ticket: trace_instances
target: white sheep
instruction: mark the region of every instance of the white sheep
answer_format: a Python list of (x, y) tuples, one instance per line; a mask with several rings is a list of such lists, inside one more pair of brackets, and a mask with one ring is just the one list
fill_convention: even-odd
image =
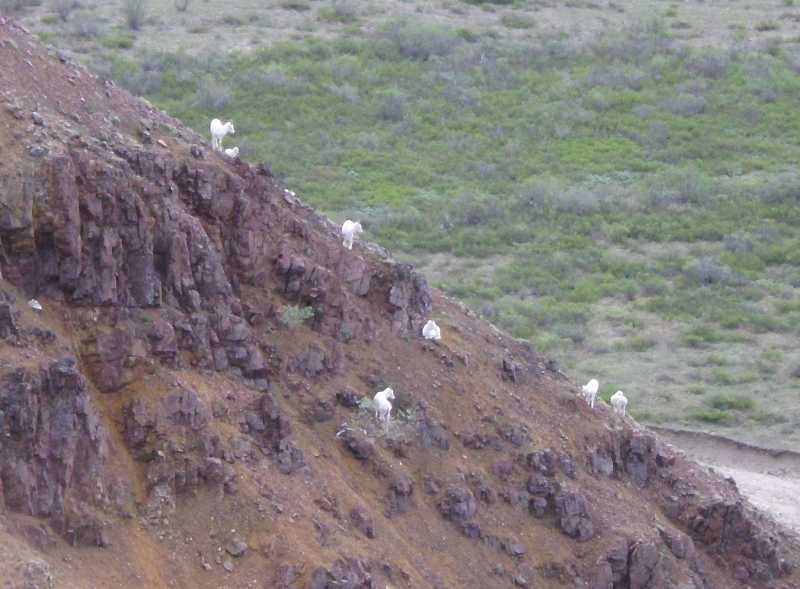
[(31, 308), (37, 311), (42, 311), (43, 309), (42, 305), (38, 302), (38, 300), (34, 298), (35, 299), (30, 299), (27, 304)]
[(212, 137), (212, 148), (217, 151), (222, 151), (222, 139), (228, 134), (235, 135), (235, 129), (233, 123), (229, 121), (223, 124), (219, 119), (213, 119), (210, 124), (210, 130)]
[(624, 394), (620, 389), (610, 398), (610, 402), (616, 414), (624, 417), (626, 414), (626, 409), (628, 401)]
[(582, 386), (583, 397), (593, 410), (599, 387), (599, 382), (595, 379), (591, 379), (587, 384)]
[(363, 232), (360, 222), (354, 222), (348, 219), (343, 224), (341, 230), (343, 238), (343, 245), (347, 250), (352, 250), (354, 238)]
[(375, 394), (373, 404), (375, 411), (375, 417), (380, 421), (388, 428), (392, 406), (389, 399), (395, 399), (393, 389), (387, 388)]
[(424, 326), (422, 330), (422, 336), (427, 340), (433, 340), (437, 341), (441, 339), (441, 331), (438, 325), (433, 320), (429, 320)]
[(237, 145), (236, 147), (223, 149), (226, 156), (232, 159), (233, 159), (237, 158), (239, 154), (239, 149)]

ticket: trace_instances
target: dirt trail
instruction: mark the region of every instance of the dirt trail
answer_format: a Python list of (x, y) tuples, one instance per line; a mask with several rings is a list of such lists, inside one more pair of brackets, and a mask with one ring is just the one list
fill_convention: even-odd
[(740, 490), (758, 508), (772, 515), (775, 520), (800, 533), (800, 502), (796, 501), (800, 493), (800, 453), (788, 451), (777, 451), (760, 448), (709, 434), (664, 428), (653, 428), (666, 440), (684, 451), (690, 456), (701, 463), (711, 467), (723, 475), (733, 477)]

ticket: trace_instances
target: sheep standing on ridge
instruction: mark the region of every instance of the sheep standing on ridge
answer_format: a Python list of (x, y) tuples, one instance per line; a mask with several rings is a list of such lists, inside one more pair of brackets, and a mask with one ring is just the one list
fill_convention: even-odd
[(225, 155), (232, 159), (233, 159), (237, 158), (239, 154), (239, 149), (237, 145), (236, 147), (223, 149), (225, 150), (224, 151)]
[(228, 134), (235, 135), (235, 129), (233, 123), (229, 121), (223, 124), (219, 119), (213, 119), (210, 124), (210, 130), (212, 137), (212, 148), (216, 151), (222, 151), (222, 139)]
[(585, 401), (589, 404), (593, 410), (599, 387), (599, 383), (596, 379), (592, 379), (585, 384), (587, 385), (583, 385), (582, 390)]
[(343, 238), (343, 245), (347, 250), (352, 250), (354, 238), (363, 232), (362, 225), (358, 222), (354, 222), (348, 219), (343, 223), (341, 231)]
[(427, 340), (432, 340), (437, 341), (441, 339), (441, 331), (439, 327), (433, 320), (429, 320), (424, 326), (422, 330), (422, 336)]
[(616, 414), (624, 417), (626, 414), (626, 409), (628, 401), (624, 394), (620, 389), (610, 398), (610, 402)]
[(387, 388), (375, 394), (373, 403), (376, 419), (383, 423), (387, 430), (390, 420), (390, 416), (392, 405), (388, 399), (395, 399), (393, 389)]

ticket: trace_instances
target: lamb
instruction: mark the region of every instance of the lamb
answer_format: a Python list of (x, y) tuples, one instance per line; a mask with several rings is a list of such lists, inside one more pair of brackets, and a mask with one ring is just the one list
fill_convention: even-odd
[(347, 250), (352, 250), (354, 238), (363, 232), (360, 222), (354, 222), (348, 219), (343, 223), (341, 231), (343, 238), (343, 245)]
[(217, 151), (222, 151), (222, 139), (228, 134), (235, 134), (234, 124), (230, 121), (223, 124), (219, 119), (213, 119), (210, 124), (210, 130), (212, 137), (212, 148)]
[(626, 414), (626, 409), (628, 401), (624, 394), (620, 389), (610, 398), (610, 402), (616, 414), (624, 417)]
[(429, 320), (424, 326), (422, 330), (422, 336), (427, 340), (433, 340), (437, 341), (441, 339), (441, 331), (438, 325), (433, 320)]
[(237, 145), (236, 147), (223, 149), (226, 156), (232, 159), (233, 159), (237, 158), (239, 154), (239, 149)]
[(384, 427), (388, 428), (392, 406), (388, 399), (395, 399), (393, 389), (387, 388), (375, 394), (373, 403), (376, 419), (384, 423)]
[(584, 398), (593, 410), (599, 387), (599, 383), (596, 379), (592, 379), (585, 384), (587, 385), (583, 385), (582, 390)]

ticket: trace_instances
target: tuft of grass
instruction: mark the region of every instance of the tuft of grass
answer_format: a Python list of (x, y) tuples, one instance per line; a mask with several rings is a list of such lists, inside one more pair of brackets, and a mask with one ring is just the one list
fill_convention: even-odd
[(135, 37), (130, 31), (115, 30), (101, 40), (101, 44), (105, 47), (112, 49), (129, 49), (133, 47), (135, 41)]
[(294, 329), (298, 327), (307, 320), (311, 318), (315, 315), (314, 309), (309, 306), (301, 307), (294, 305), (288, 305), (283, 308), (279, 317), (280, 324), (286, 328), (290, 329)]
[(706, 423), (717, 424), (721, 425), (730, 423), (734, 421), (733, 417), (726, 411), (712, 408), (713, 409), (697, 410), (691, 414), (691, 418), (694, 420)]
[(705, 400), (705, 403), (714, 409), (722, 411), (734, 410), (739, 411), (751, 411), (755, 409), (756, 405), (753, 399), (744, 396), (734, 397), (721, 394), (717, 394)]
[(506, 27), (512, 29), (530, 29), (535, 27), (536, 23), (532, 17), (528, 15), (514, 12), (515, 13), (506, 14), (501, 17), (500, 22)]

